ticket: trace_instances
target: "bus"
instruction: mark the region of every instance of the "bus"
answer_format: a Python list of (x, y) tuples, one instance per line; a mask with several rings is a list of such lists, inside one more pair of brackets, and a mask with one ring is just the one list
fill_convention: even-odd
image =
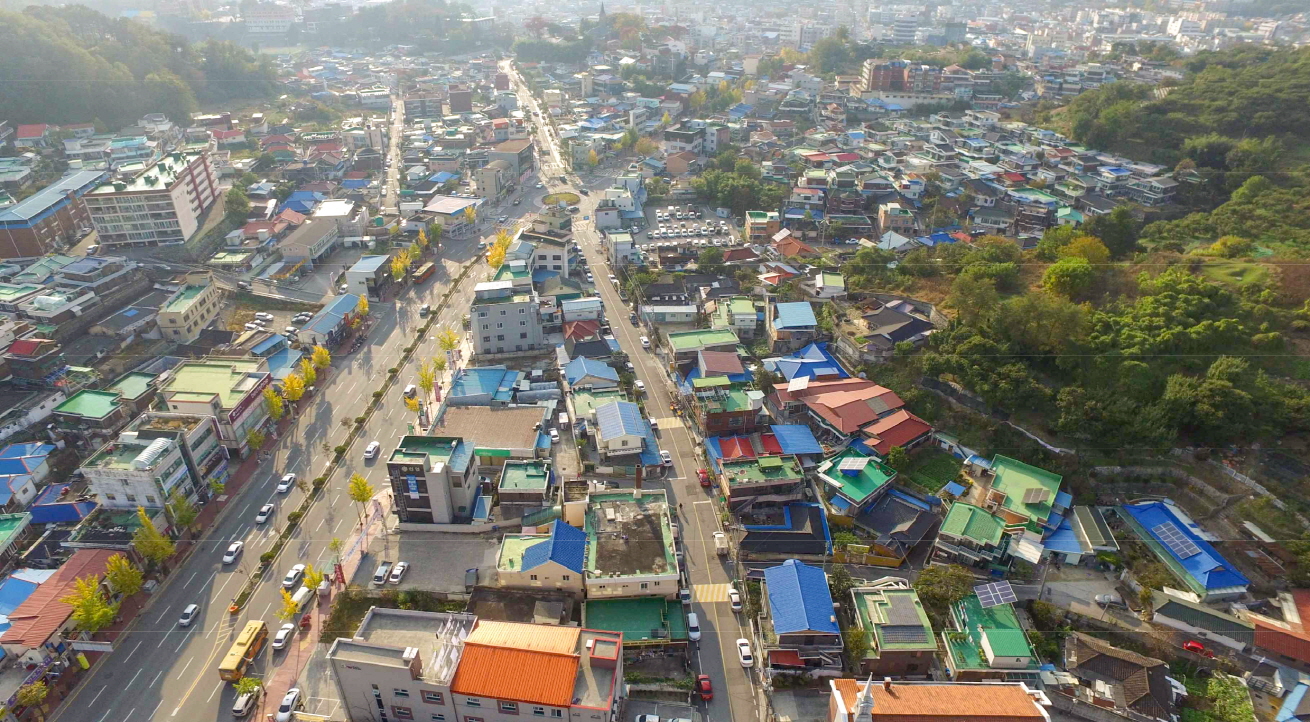
[(435, 264), (432, 262), (427, 262), (412, 273), (412, 282), (416, 284), (424, 281), (432, 275), (435, 269)]
[(268, 626), (263, 620), (248, 621), (236, 637), (234, 642), (218, 667), (221, 680), (233, 682), (239, 681), (244, 675), (249, 665), (263, 649), (268, 637)]

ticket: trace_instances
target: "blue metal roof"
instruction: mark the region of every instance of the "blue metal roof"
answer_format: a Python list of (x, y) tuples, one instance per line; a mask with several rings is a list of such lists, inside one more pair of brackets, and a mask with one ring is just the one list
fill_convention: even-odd
[(453, 449), (448, 463), (452, 472), (462, 473), (467, 470), (473, 455), (474, 448), (472, 444), (466, 442), (461, 440), (457, 446)]
[(772, 372), (781, 374), (787, 382), (797, 377), (835, 376), (842, 379), (849, 378), (849, 374), (827, 349), (828, 343), (812, 343), (791, 356), (764, 360), (764, 366)]
[(652, 428), (648, 420), (642, 419), (642, 424), (644, 427), (644, 443), (640, 458), (644, 466), (656, 466), (662, 464), (662, 459), (659, 454), (660, 450)]
[(774, 630), (778, 634), (811, 632), (837, 635), (840, 631), (835, 618), (833, 602), (824, 571), (821, 567), (813, 567), (791, 558), (778, 567), (765, 568), (764, 572)]
[(808, 426), (802, 425), (772, 425), (770, 429), (777, 439), (782, 452), (786, 454), (823, 454), (823, 449)]
[(1297, 722), (1301, 719), (1300, 712), (1302, 704), (1305, 699), (1307, 691), (1310, 691), (1310, 686), (1303, 682), (1296, 685), (1286, 697), (1275, 717), (1275, 722)]
[(648, 426), (643, 421), (639, 407), (634, 403), (626, 401), (617, 401), (597, 408), (595, 411), (600, 438), (605, 441), (625, 435), (631, 435), (644, 436)]
[(583, 573), (587, 541), (587, 533), (557, 519), (552, 523), (549, 538), (526, 549), (523, 555), (523, 571), (529, 571), (549, 561), (553, 561), (563, 567), (579, 574)]
[[(1122, 508), (1159, 543), (1159, 547), (1172, 557), (1206, 590), (1245, 586), (1249, 585), (1249, 580), (1226, 561), (1213, 547), (1210, 543), (1196, 534), (1189, 525), (1180, 519), (1166, 503), (1157, 501), (1123, 506)], [(1159, 539), (1152, 529), (1166, 522), (1173, 523), (1183, 537), (1195, 544), (1200, 552), (1183, 559)]]
[(568, 363), (565, 367), (566, 380), (573, 385), (588, 375), (618, 383), (619, 378), (618, 372), (608, 365), (602, 362), (585, 357), (579, 356)]
[(0, 585), (0, 615), (8, 615), (18, 608), (38, 587), (38, 583), (9, 576)]
[(302, 331), (310, 331), (326, 335), (337, 328), (346, 315), (354, 311), (358, 308), (360, 297), (356, 294), (345, 294), (338, 296), (318, 312), (302, 327)]
[(448, 394), (449, 397), (461, 397), (485, 395), (496, 397), (499, 391), (505, 391), (507, 396), (512, 396), (513, 387), (525, 376), (523, 372), (509, 370), (504, 366), (476, 367), (461, 369), (451, 383)]
[(390, 256), (382, 254), (375, 255), (366, 255), (361, 257), (349, 270), (349, 272), (366, 273), (374, 273), (390, 263)]
[(1059, 525), (1043, 542), (1045, 549), (1064, 554), (1080, 554), (1090, 552), (1090, 549), (1083, 549), (1082, 545), (1072, 527), (1068, 518), (1061, 518)]
[[(0, 450), (0, 459), (9, 459), (33, 457), (41, 457), (41, 461), (56, 449), (55, 445), (37, 442), (12, 443)], [(41, 462), (37, 461), (29, 470), (35, 469)]]
[(814, 314), (812, 306), (809, 302), (803, 301), (799, 302), (776, 303), (776, 316), (774, 322), (775, 328), (783, 329), (796, 328), (804, 328), (817, 326), (817, 320)]
[(0, 226), (11, 227), (22, 227), (38, 222), (51, 212), (69, 203), (67, 195), (70, 191), (79, 196), (94, 188), (107, 175), (106, 171), (88, 170), (70, 173), (18, 203), (0, 210)]

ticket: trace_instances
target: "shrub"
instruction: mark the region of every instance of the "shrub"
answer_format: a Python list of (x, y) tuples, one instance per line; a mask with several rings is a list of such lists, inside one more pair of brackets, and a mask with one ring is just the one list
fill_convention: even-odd
[(263, 553), (259, 556), (259, 561), (264, 564), (268, 564), (272, 562), (275, 556), (275, 552), (271, 550)]
[(388, 373), (392, 375), (394, 375), (399, 372), (397, 367), (392, 367), (388, 369)]
[(380, 390), (373, 392), (372, 396), (374, 399), (378, 399), (382, 397), (384, 394), (384, 392)]
[(356, 424), (361, 424), (365, 423), (366, 419), (366, 417), (362, 415), (361, 416), (357, 416), (354, 420)]
[(296, 525), (303, 517), (304, 513), (300, 511), (294, 511), (287, 514), (288, 527)]
[(344, 455), (347, 450), (347, 446), (343, 444), (334, 447), (334, 452), (338, 455)]
[(321, 489), (326, 485), (327, 481), (327, 476), (321, 476), (313, 479), (313, 489)]

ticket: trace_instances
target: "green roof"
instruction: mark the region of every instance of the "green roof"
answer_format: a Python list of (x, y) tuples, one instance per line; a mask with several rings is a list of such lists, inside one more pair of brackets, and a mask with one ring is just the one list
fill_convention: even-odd
[(740, 461), (725, 461), (721, 464), (730, 486), (751, 484), (772, 481), (799, 480), (805, 476), (800, 464), (794, 456), (784, 456), (782, 457), (769, 457)]
[[(133, 464), (149, 446), (150, 441), (141, 441), (128, 443), (119, 441), (106, 444), (94, 455), (83, 462), (82, 466), (121, 470), (130, 470), (135, 468)], [(152, 468), (159, 463), (160, 459), (157, 455), (146, 468)]]
[(855, 592), (855, 611), (870, 643), (868, 656), (876, 659), (883, 650), (889, 651), (936, 650), (937, 646), (930, 621), (915, 590), (911, 589), (887, 589)]
[(975, 594), (971, 594), (956, 604), (952, 611), (957, 625), (967, 636), (967, 640), (957, 641), (947, 634), (947, 645), (958, 668), (973, 669), (989, 669), (990, 665), (981, 652), (984, 637), (994, 657), (1030, 657), (1029, 669), (1037, 666), (1036, 658), (1011, 604), (1002, 604), (984, 609)]
[[(733, 389), (725, 394), (721, 394), (700, 400), (708, 413), (748, 411), (753, 407), (750, 398), (744, 391)], [(727, 378), (725, 377), (709, 377), (712, 378)]]
[(114, 412), (118, 407), (120, 394), (107, 391), (84, 390), (78, 392), (53, 409), (54, 413), (60, 413), (74, 415), (90, 419), (102, 419)]
[[(820, 474), (845, 497), (859, 505), (866, 499), (890, 482), (896, 476), (896, 471), (853, 449), (848, 448), (841, 453), (822, 463), (819, 468)], [(839, 464), (849, 458), (867, 459), (867, 463), (856, 475), (849, 475), (839, 471)]]
[(580, 390), (572, 391), (570, 395), (572, 400), (575, 414), (577, 418), (589, 418), (591, 413), (598, 407), (616, 401), (628, 400), (626, 396), (622, 391), (615, 389), (608, 390)]
[(723, 386), (730, 386), (731, 382), (727, 376), (711, 376), (713, 377), (696, 378), (692, 380), (692, 385), (694, 389), (713, 388)]
[(0, 548), (7, 548), (13, 541), (15, 536), (27, 524), (31, 517), (31, 514), (27, 512), (19, 512), (21, 513), (0, 514)]
[[(128, 173), (139, 170), (131, 180), (125, 183), (118, 182), (126, 186), (123, 190), (118, 190), (113, 182), (104, 184), (90, 192), (94, 195), (127, 192), (158, 191), (165, 192), (187, 166), (201, 155), (197, 152), (169, 154), (156, 163), (148, 167), (141, 163), (127, 164), (119, 168), (120, 172)], [(147, 177), (154, 179), (153, 183), (147, 181)]]
[(499, 489), (503, 491), (545, 491), (549, 485), (549, 465), (543, 462), (535, 461), (531, 462), (514, 462), (506, 463), (503, 469)]
[(151, 385), (156, 375), (142, 372), (132, 372), (121, 377), (105, 388), (108, 390), (120, 393), (123, 398), (134, 400), (139, 398), (151, 389)]
[(526, 270), (514, 270), (507, 263), (500, 266), (492, 280), (496, 281), (515, 280), (530, 277), (530, 272)]
[(187, 285), (178, 291), (178, 292), (161, 310), (165, 312), (178, 313), (185, 312), (190, 305), (207, 289), (207, 286), (197, 285)]
[(448, 462), (461, 439), (450, 437), (433, 437), (414, 435), (403, 436), (400, 443), (387, 461), (421, 463), (430, 457), (435, 461)]
[(952, 506), (941, 526), (940, 532), (959, 537), (966, 538), (981, 544), (994, 546), (999, 544), (1003, 535), (1005, 526), (1004, 520), (976, 506), (961, 502), (956, 502)]
[(183, 362), (173, 369), (173, 376), (163, 388), (166, 392), (188, 400), (203, 401), (215, 395), (219, 396), (223, 409), (233, 409), (258, 381), (248, 375), (260, 372), (261, 360), (231, 359)]
[(735, 315), (749, 315), (757, 313), (754, 303), (750, 298), (744, 297), (732, 297), (727, 304), (731, 313)]
[[(1053, 501), (1060, 488), (1062, 480), (1061, 476), (1028, 464), (997, 454), (991, 464), (995, 476), (991, 488), (1002, 492), (1006, 495), (1002, 505), (1007, 511), (1029, 517), (1029, 527), (1036, 532), (1050, 517)], [(1025, 504), (1026, 497), (1033, 499)]]
[(833, 273), (825, 272), (821, 274), (821, 281), (824, 286), (830, 286), (844, 289), (845, 287), (844, 276), (839, 273)]
[(0, 302), (11, 302), (24, 296), (41, 290), (43, 286), (32, 284), (9, 284), (0, 284)]
[(583, 604), (583, 626), (588, 629), (622, 633), (624, 646), (639, 646), (664, 643), (669, 641), (684, 642), (688, 640), (686, 618), (681, 604), (657, 597), (637, 597), (625, 599), (591, 600)]
[(733, 329), (725, 328), (711, 328), (672, 333), (668, 334), (669, 343), (676, 352), (699, 350), (708, 346), (716, 346), (740, 343)]
[(498, 558), (497, 569), (511, 571), (522, 570), (523, 566), (522, 556), (527, 549), (548, 539), (548, 535), (516, 535), (508, 534), (503, 537)]

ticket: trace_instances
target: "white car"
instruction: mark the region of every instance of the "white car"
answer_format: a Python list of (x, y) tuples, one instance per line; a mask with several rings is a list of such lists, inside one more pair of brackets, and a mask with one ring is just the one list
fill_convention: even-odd
[(405, 561), (400, 561), (393, 566), (387, 581), (392, 584), (399, 584), (403, 578), (409, 567), (409, 563)]
[(273, 650), (281, 650), (285, 648), (290, 640), (294, 635), (297, 627), (291, 623), (286, 623), (279, 628), (275, 635), (271, 645)]
[(302, 705), (301, 698), (301, 690), (298, 688), (292, 688), (287, 693), (280, 704), (275, 718), (275, 722), (289, 722), (295, 710)]
[(645, 393), (645, 383), (641, 380), (636, 380), (634, 383), (635, 389), (640, 393)]
[(229, 564), (234, 563), (243, 550), (244, 546), (244, 541), (234, 541), (228, 548), (222, 559), (222, 564)]
[(364, 452), (364, 459), (373, 459), (377, 457), (380, 449), (380, 443), (377, 441), (371, 441), (367, 446)]
[(255, 519), (255, 524), (263, 524), (274, 514), (275, 508), (273, 504), (266, 504), (261, 507)]
[(297, 564), (292, 567), (283, 580), (282, 586), (287, 589), (291, 589), (302, 580), (307, 566), (303, 564)]
[(651, 346), (649, 338), (645, 336), (640, 336), (640, 342), (643, 349), (649, 349)]
[(743, 638), (736, 639), (736, 644), (739, 661), (742, 667), (747, 668), (753, 667), (754, 661), (749, 641)]
[(737, 612), (743, 609), (740, 593), (734, 588), (730, 588), (728, 593), (730, 604), (732, 611)]
[(664, 466), (671, 466), (673, 462), (672, 456), (668, 450), (661, 450), (660, 455), (662, 462)]
[(276, 488), (277, 493), (287, 493), (295, 484), (296, 478), (296, 474), (292, 473), (286, 473), (281, 479)]
[(178, 626), (185, 627), (189, 627), (197, 614), (199, 609), (198, 604), (193, 603), (187, 606), (179, 619)]

